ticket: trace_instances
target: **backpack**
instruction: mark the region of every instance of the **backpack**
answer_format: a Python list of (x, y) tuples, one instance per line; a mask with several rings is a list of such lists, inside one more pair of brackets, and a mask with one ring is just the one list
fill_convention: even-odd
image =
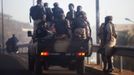
[(41, 6), (39, 6), (35, 5), (37, 6), (32, 6), (30, 9), (30, 16), (33, 20), (42, 19), (42, 18), (45, 13), (45, 12)]

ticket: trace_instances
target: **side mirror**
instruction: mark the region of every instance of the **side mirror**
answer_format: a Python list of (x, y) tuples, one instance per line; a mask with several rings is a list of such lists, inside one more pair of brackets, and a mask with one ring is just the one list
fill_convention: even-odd
[(28, 37), (32, 37), (33, 36), (31, 31), (28, 31), (27, 33)]

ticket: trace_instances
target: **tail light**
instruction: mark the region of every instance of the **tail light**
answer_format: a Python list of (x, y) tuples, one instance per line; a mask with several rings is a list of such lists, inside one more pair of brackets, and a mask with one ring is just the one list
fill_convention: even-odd
[(78, 52), (77, 55), (80, 56), (85, 56), (86, 55), (85, 52)]
[(49, 56), (49, 53), (47, 52), (41, 52), (41, 54), (39, 55), (44, 56)]

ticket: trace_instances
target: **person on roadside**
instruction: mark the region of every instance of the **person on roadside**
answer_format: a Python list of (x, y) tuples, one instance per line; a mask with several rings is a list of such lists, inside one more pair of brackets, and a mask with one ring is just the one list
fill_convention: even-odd
[(12, 52), (16, 52), (18, 49), (17, 43), (19, 42), (19, 41), (15, 35), (14, 33), (12, 36), (12, 37), (7, 40), (6, 43), (7, 52), (10, 52), (8, 53)]
[(116, 44), (117, 33), (116, 35), (114, 24), (112, 23), (113, 17), (111, 16), (106, 16), (105, 18), (105, 22), (101, 24), (100, 28), (98, 32), (99, 32), (98, 37), (100, 38), (101, 44), (100, 42), (100, 47), (99, 52), (101, 53), (102, 59), (104, 65), (103, 70), (105, 72), (112, 72), (113, 71), (112, 58), (111, 60), (112, 56), (112, 52), (113, 53), (112, 49)]

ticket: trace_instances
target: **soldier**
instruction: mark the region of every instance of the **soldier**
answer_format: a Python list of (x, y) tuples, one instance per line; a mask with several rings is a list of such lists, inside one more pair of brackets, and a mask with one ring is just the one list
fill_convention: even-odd
[[(87, 20), (86, 13), (85, 12), (81, 12), (80, 12), (78, 17), (77, 15), (77, 18), (75, 20), (75, 24), (73, 29), (74, 35), (75, 33), (78, 37), (78, 35), (84, 39), (92, 38), (91, 37), (91, 30), (89, 21)], [(78, 34), (79, 33), (81, 32), (82, 35)], [(84, 33), (82, 33), (82, 32), (83, 32)]]
[[(30, 10), (30, 16), (33, 20), (34, 24), (34, 36), (36, 33), (36, 31), (40, 22), (41, 25), (45, 20), (46, 22), (46, 12), (42, 4), (42, 0), (37, 0), (37, 5), (31, 7)], [(42, 22), (42, 23), (41, 24), (41, 22)]]
[(65, 15), (62, 13), (61, 13), (58, 20), (55, 20), (55, 24), (54, 25), (56, 32), (56, 33), (59, 37), (59, 35), (62, 37), (66, 37), (64, 36), (70, 37), (71, 36), (70, 31), (70, 24), (68, 20), (66, 18), (65, 20)]
[(48, 2), (44, 3), (44, 7), (46, 11), (46, 20), (47, 22), (51, 22), (53, 17), (53, 13), (51, 8), (49, 6), (48, 8), (48, 3), (46, 3)]
[(113, 69), (111, 57), (112, 57), (112, 46), (113, 48), (116, 44), (116, 38), (117, 36), (115, 30), (114, 24), (112, 22), (112, 18), (113, 20), (112, 16), (106, 16), (105, 19), (105, 23), (102, 23), (102, 24), (99, 30), (99, 34), (98, 35), (101, 41), (100, 48), (101, 51), (98, 52), (101, 52), (103, 62), (104, 66), (103, 71), (106, 72), (112, 72)]
[(81, 13), (87, 14), (82, 10), (82, 6), (78, 5), (80, 6), (77, 6), (76, 16), (77, 18), (80, 14)]
[(71, 28), (73, 28), (74, 20), (76, 16), (76, 13), (74, 9), (74, 4), (70, 3), (68, 7), (69, 7), (69, 11), (67, 12), (66, 19), (68, 19), (70, 22)]
[(54, 8), (52, 8), (54, 19), (55, 20), (59, 19), (61, 14), (64, 14), (64, 12), (62, 8), (60, 8), (58, 3), (56, 2), (52, 5), (54, 5)]
[(53, 22), (54, 19), (52, 10), (49, 6), (48, 8), (48, 3), (46, 3), (48, 2), (44, 3), (44, 7), (46, 11), (46, 28), (50, 30), (50, 31), (54, 31), (53, 30), (52, 26)]
[[(82, 12), (79, 15), (75, 20), (74, 28), (72, 29), (72, 32), (73, 32), (73, 40), (79, 39), (77, 41), (79, 41), (80, 42), (79, 44), (81, 43), (81, 45), (84, 48), (84, 50), (87, 50), (88, 51), (88, 53), (90, 56), (93, 53), (89, 52), (89, 49), (90, 47), (89, 47), (89, 42), (90, 42), (90, 40), (93, 40), (91, 39), (91, 28), (90, 28), (90, 25), (87, 19), (86, 14)], [(80, 41), (81, 41), (81, 42)]]

